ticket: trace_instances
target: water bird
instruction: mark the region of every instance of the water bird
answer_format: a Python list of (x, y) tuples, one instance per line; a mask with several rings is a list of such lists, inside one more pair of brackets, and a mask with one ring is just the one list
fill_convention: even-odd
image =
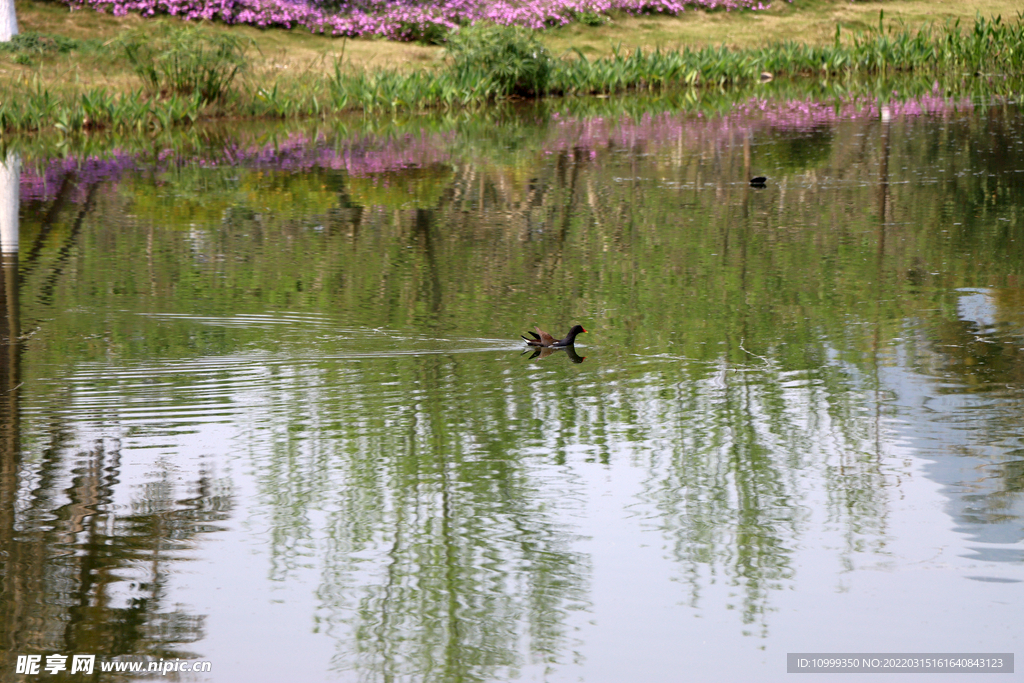
[(573, 345), (576, 337), (579, 333), (586, 333), (587, 331), (582, 326), (577, 324), (572, 327), (564, 338), (559, 340), (554, 339), (553, 336), (538, 327), (535, 328), (536, 332), (528, 332), (534, 339), (521, 336), (529, 346), (558, 348), (569, 347)]
[(762, 188), (766, 187), (766, 182), (767, 178), (764, 176), (758, 176), (750, 179), (750, 186), (757, 188)]

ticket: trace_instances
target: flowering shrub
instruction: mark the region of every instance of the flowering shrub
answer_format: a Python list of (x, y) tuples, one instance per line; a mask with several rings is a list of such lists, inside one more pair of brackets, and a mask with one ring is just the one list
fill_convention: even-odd
[(766, 9), (760, 0), (440, 0), (433, 4), (423, 4), (414, 0), (364, 0), (340, 0), (336, 12), (307, 0), (67, 0), (75, 8), (89, 7), (119, 15), (136, 12), (146, 16), (161, 14), (180, 16), (189, 20), (215, 20), (230, 24), (241, 23), (263, 28), (276, 27), (286, 28), (305, 27), (316, 33), (353, 37), (374, 35), (399, 40), (411, 40), (440, 35), (459, 26), (483, 21), (535, 29), (565, 25), (582, 17), (592, 24), (611, 11), (623, 11), (633, 14), (680, 14), (686, 6), (708, 9)]

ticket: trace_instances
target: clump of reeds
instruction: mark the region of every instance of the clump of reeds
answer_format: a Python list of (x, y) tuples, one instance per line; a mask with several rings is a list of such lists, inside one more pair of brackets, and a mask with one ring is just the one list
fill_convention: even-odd
[(155, 35), (149, 27), (136, 29), (120, 36), (114, 43), (124, 51), (126, 58), (152, 95), (174, 94), (189, 97), (198, 97), (205, 103), (224, 99), (234, 79), (248, 67), (247, 50), (255, 44), (234, 35), (214, 32), (197, 25), (187, 25), (183, 27), (167, 28)]
[(336, 60), (330, 79), (330, 98), (335, 108), (360, 108), (366, 111), (462, 106), (491, 102), (512, 96), (539, 97), (552, 93), (551, 80), (559, 65), (537, 38), (536, 32), (522, 27), (479, 24), (452, 32), (446, 44), (444, 68), (432, 71), (422, 70), (404, 73), (386, 70), (347, 72), (341, 59)]
[(506, 26), (479, 24), (454, 31), (450, 34), (446, 49), (450, 77), (457, 82), (477, 81), (483, 84), (484, 91), (491, 97), (503, 97), (511, 95), (533, 96), (547, 94), (555, 62), (538, 39), (535, 31), (514, 26)]

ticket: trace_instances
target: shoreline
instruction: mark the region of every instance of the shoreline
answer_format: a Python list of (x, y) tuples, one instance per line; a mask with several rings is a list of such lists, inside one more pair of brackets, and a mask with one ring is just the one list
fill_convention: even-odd
[[(263, 30), (257, 41), (246, 27), (188, 23), (166, 18), (114, 17), (83, 9), (68, 13), (48, 3), (39, 14), (28, 13), (23, 34), (34, 42), (30, 49), (0, 51), (0, 138), (51, 129), (68, 135), (92, 130), (139, 131), (167, 130), (208, 119), (323, 118), (355, 109), (370, 113), (472, 108), (515, 97), (578, 96), (731, 86), (776, 78), (841, 80), (858, 76), (913, 72), (943, 80), (975, 75), (999, 79), (1018, 78), (1024, 58), (1024, 14), (1008, 20), (983, 19), (918, 28), (879, 10), (873, 27), (858, 29), (831, 28), (831, 42), (777, 40), (759, 47), (681, 45), (674, 48), (613, 48), (609, 57), (592, 45), (594, 40), (605, 40), (614, 26), (571, 26), (537, 33), (518, 29), (461, 29), (456, 36), (464, 43), (462, 57), (450, 41), (447, 61), (441, 61), (442, 48), (416, 44), (301, 36), (299, 31)], [(234, 63), (215, 65), (224, 83), (213, 94), (154, 75), (148, 81), (139, 78), (140, 69), (121, 54), (127, 35), (140, 35), (143, 42), (173, 41), (188, 33), (201, 47), (229, 42), (237, 51)], [(696, 21), (719, 20), (736, 27), (753, 20), (779, 19), (783, 10), (795, 16), (801, 11), (787, 7), (781, 11), (712, 13)], [(378, 66), (362, 52), (367, 46), (414, 55), (407, 62), (393, 56)], [(304, 41), (305, 47), (331, 45), (303, 63), (310, 53), (292, 50), (283, 42), (273, 51), (268, 40)], [(628, 17), (617, 21), (662, 25), (676, 17)], [(572, 38), (566, 34), (581, 36), (568, 52), (550, 48)], [(43, 17), (55, 30), (49, 35), (33, 33)], [(62, 13), (75, 22), (75, 31), (54, 21)], [(520, 70), (499, 79), (493, 74), (508, 72), (509, 59)], [(162, 53), (152, 51), (144, 59), (159, 60)], [(812, 9), (806, 16), (815, 20), (823, 13)], [(39, 10), (40, 2), (19, 3)], [(201, 62), (195, 69), (215, 68)]]

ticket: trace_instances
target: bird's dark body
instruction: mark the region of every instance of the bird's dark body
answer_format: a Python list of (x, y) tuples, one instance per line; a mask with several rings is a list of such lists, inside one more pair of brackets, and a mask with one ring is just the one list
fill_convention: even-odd
[(533, 338), (522, 337), (529, 346), (560, 348), (572, 346), (578, 334), (588, 332), (580, 325), (574, 325), (563, 339), (557, 340), (552, 336), (540, 328), (535, 328), (536, 332), (528, 332)]

